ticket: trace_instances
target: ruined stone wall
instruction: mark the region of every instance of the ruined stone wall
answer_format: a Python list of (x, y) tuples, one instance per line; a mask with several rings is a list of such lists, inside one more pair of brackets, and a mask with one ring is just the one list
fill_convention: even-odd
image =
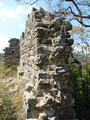
[(68, 31), (72, 29), (72, 25), (67, 21), (66, 22), (63, 18), (59, 18), (55, 16), (55, 15), (43, 10), (42, 8), (38, 9), (33, 8), (31, 13), (28, 15), (28, 19), (26, 23), (26, 29), (24, 34), (23, 32), (20, 42), (20, 65), (18, 70), (19, 74), (19, 86), (22, 90), (23, 95), (24, 109), (26, 116), (25, 120), (76, 120), (75, 117), (75, 112), (72, 107), (74, 103), (74, 99), (72, 97), (71, 92), (72, 94), (72, 90), (69, 86), (68, 88), (68, 83), (70, 79), (70, 67), (68, 63), (68, 60), (70, 56), (70, 54), (72, 50), (71, 45), (72, 45), (74, 41), (70, 36), (69, 32)]
[(11, 38), (9, 42), (9, 47), (6, 47), (4, 50), (5, 54), (4, 52), (4, 63), (7, 65), (14, 65), (12, 64), (17, 65), (19, 64), (20, 53), (20, 50), (19, 39), (13, 38)]
[(0, 53), (0, 62), (4, 62), (4, 54), (2, 53)]

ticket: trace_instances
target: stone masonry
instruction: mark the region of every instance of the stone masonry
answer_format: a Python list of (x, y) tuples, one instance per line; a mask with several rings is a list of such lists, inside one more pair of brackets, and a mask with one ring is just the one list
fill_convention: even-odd
[(0, 62), (4, 62), (4, 54), (2, 53), (0, 53)]
[(73, 108), (74, 100), (71, 95), (73, 91), (68, 85), (68, 83), (70, 79), (70, 67), (68, 61), (70, 54), (72, 50), (71, 46), (73, 45), (74, 41), (71, 37), (70, 39), (70, 34), (68, 31), (72, 30), (72, 25), (67, 21), (63, 18), (56, 17), (55, 14), (53, 14), (49, 12), (42, 9), (43, 8), (37, 9), (33, 8), (31, 13), (28, 15), (28, 19), (26, 23), (26, 29), (24, 33), (23, 32), (20, 41), (20, 65), (18, 69), (19, 77), (19, 87), (22, 89), (24, 106), (25, 116), (25, 120), (76, 120), (75, 117), (75, 112)]
[(13, 38), (11, 38), (9, 42), (10, 43), (8, 48), (7, 46), (4, 50), (5, 54), (4, 55), (4, 63), (7, 65), (14, 65), (12, 64), (17, 65), (19, 64), (20, 52), (20, 50), (19, 39)]

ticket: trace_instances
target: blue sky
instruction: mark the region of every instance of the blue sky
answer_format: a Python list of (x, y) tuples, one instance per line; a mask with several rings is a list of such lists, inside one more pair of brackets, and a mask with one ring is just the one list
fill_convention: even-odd
[(31, 10), (31, 6), (26, 5), (22, 5), (14, 0), (0, 0), (0, 53), (3, 52), (3, 49), (8, 46), (8, 42), (10, 38), (20, 38), (21, 33), (25, 30), (25, 25), (27, 18), (28, 12), (29, 14)]
[[(32, 6), (26, 5), (22, 5), (18, 2), (17, 2), (14, 0), (0, 0), (0, 53), (3, 52), (3, 49), (8, 46), (8, 42), (10, 39), (11, 38), (20, 38), (21, 33), (25, 30), (25, 24), (27, 19), (27, 15), (30, 13)], [(52, 8), (55, 8), (55, 3), (59, 0), (55, 0), (50, 7), (49, 5), (48, 7), (47, 3), (46, 3), (42, 0), (40, 0), (42, 1), (37, 3), (33, 6), (37, 8), (40, 7), (42, 7), (47, 10), (55, 10)], [(76, 24), (74, 21), (74, 25)]]
[(8, 40), (11, 38), (15, 38), (13, 37), (19, 38), (21, 33), (22, 32), (24, 31), (25, 23), (27, 16), (27, 15), (29, 12), (29, 7), (27, 8), (24, 6), (22, 6), (14, 1), (15, 0), (0, 0), (0, 51), (1, 53), (3, 48), (4, 49), (7, 45), (8, 47)]
[[(17, 2), (14, 0), (0, 0), (0, 53), (3, 52), (3, 49), (8, 46), (8, 42), (10, 38), (20, 38), (21, 33), (25, 30), (25, 24), (27, 19), (27, 15), (30, 13), (32, 6), (26, 5), (22, 5), (18, 2)], [(36, 4), (35, 3), (34, 7), (38, 7), (36, 8), (44, 6), (44, 9), (48, 9), (45, 4), (44, 2)]]

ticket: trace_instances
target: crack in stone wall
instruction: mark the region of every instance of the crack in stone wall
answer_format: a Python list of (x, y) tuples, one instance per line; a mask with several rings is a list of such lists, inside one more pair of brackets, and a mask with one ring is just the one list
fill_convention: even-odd
[(31, 13), (28, 15), (28, 19), (26, 23), (26, 29), (24, 33), (23, 32), (20, 41), (20, 65), (18, 69), (19, 79), (19, 86), (22, 90), (23, 95), (24, 109), (26, 116), (25, 120), (76, 120), (75, 117), (75, 112), (73, 108), (72, 108), (74, 104), (74, 100), (71, 94), (72, 94), (73, 90), (68, 86), (68, 83), (70, 79), (70, 67), (68, 61), (70, 54), (72, 50), (71, 46), (73, 45), (74, 41), (71, 37), (70, 39), (70, 34), (68, 31), (72, 29), (72, 25), (67, 21), (66, 21), (62, 18), (58, 18), (53, 14), (43, 9), (42, 8), (38, 9), (33, 8)]
[(10, 66), (11, 65), (18, 65), (19, 63), (20, 54), (20, 50), (19, 39), (13, 38), (11, 38), (9, 42), (10, 43), (8, 48), (7, 46), (4, 50), (5, 54), (4, 52), (4, 62), (5, 64)]

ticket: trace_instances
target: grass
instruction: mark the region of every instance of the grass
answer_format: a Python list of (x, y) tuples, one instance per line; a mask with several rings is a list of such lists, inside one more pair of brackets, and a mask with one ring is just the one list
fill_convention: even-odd
[(18, 120), (23, 120), (25, 116), (24, 115), (23, 104), (22, 95), (20, 89), (18, 89), (16, 93), (13, 94), (13, 100), (12, 98), (13, 103), (16, 107), (16, 113), (15, 114)]
[(15, 114), (14, 116), (15, 111), (14, 107), (13, 107), (9, 98), (8, 86), (7, 88), (2, 80), (0, 80), (0, 120), (16, 120)]
[[(5, 65), (0, 61), (0, 120), (23, 120), (24, 116), (23, 115), (24, 111), (23, 113), (23, 109), (22, 105), (23, 107), (22, 96), (21, 91), (18, 87), (17, 71), (17, 65), (13, 65), (9, 67), (8, 67)], [(16, 90), (14, 91), (13, 91), (16, 86), (17, 86)], [(7, 79), (8, 81), (11, 77), (11, 80), (7, 82)], [(11, 88), (11, 93), (10, 91)]]
[(5, 78), (3, 77), (7, 78), (12, 77), (17, 74), (17, 65), (13, 65), (9, 67), (7, 65), (3, 65), (5, 64), (0, 61), (0, 77), (1, 77)]

